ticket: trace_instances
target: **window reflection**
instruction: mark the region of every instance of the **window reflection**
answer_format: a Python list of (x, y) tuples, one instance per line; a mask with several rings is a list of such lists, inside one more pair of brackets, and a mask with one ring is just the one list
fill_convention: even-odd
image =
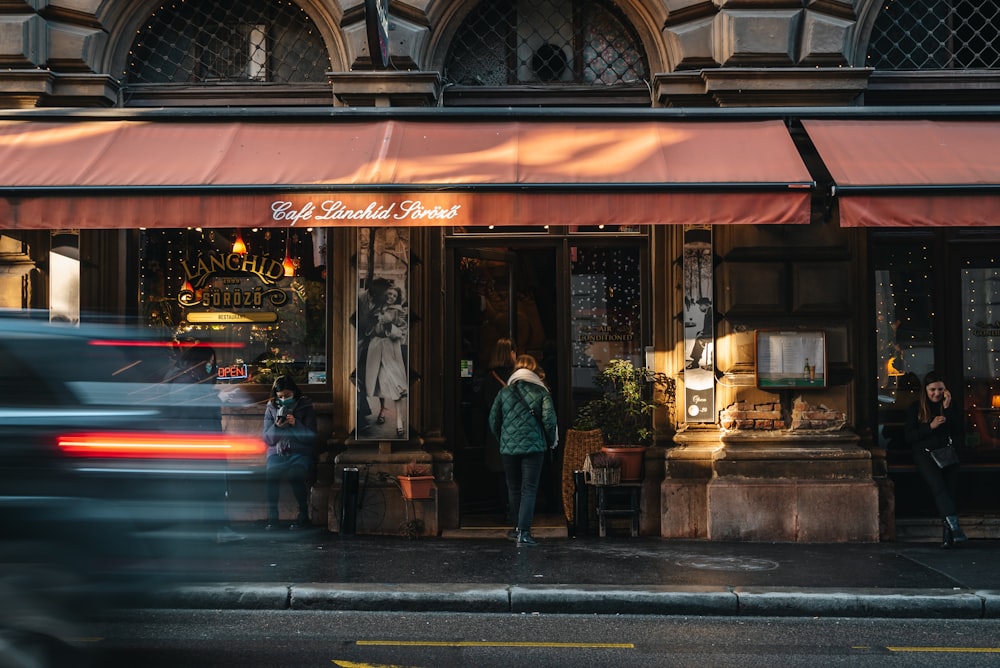
[(895, 244), (875, 250), (876, 270), (875, 275), (876, 337), (878, 349), (877, 373), (878, 377), (880, 442), (883, 446), (895, 449), (906, 449), (902, 431), (903, 414), (910, 404), (919, 397), (920, 379), (934, 367), (933, 309), (931, 277), (932, 271), (929, 246), (921, 244)]
[(571, 248), (571, 281), (572, 383), (575, 403), (582, 403), (597, 390), (593, 382), (596, 374), (612, 359), (629, 359), (639, 366), (644, 364), (641, 323), (642, 308), (639, 249), (634, 247), (601, 247), (579, 246)]
[(1000, 448), (1000, 352), (996, 349), (1000, 339), (1000, 268), (964, 268), (961, 282), (964, 331), (963, 352), (963, 372), (965, 408), (969, 423), (965, 444), (967, 448), (991, 449)]
[(144, 324), (179, 340), (196, 340), (213, 345), (217, 349), (220, 381), (270, 384), (277, 377), (288, 373), (300, 384), (317, 384), (326, 382), (326, 270), (325, 266), (326, 230), (306, 230), (252, 229), (178, 230), (143, 230), (141, 239), (140, 292)]

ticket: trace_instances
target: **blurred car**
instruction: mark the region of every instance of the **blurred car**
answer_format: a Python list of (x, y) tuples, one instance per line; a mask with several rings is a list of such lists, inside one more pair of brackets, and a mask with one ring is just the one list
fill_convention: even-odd
[(229, 477), (262, 475), (265, 446), (260, 439), (222, 434), (217, 390), (212, 383), (194, 384), (179, 382), (178, 345), (127, 327), (51, 324), (26, 318), (0, 317), (0, 665), (58, 665), (65, 660), (55, 658), (77, 631), (76, 622), (109, 605), (138, 603), (135, 598), (175, 579), (191, 578), (213, 558), (216, 532), (226, 526), (226, 490)]

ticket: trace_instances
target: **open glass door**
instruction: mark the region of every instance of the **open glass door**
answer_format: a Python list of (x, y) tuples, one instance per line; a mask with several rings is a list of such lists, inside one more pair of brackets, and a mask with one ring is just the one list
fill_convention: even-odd
[[(459, 485), (462, 515), (491, 515), (496, 522), (503, 523), (506, 510), (506, 485), (498, 452), (493, 452), (487, 439), (489, 406), (483, 391), (484, 378), (490, 373), (490, 361), (498, 338), (512, 338), (517, 354), (532, 354), (546, 372), (546, 380), (554, 396), (558, 396), (557, 380), (559, 363), (555, 355), (557, 313), (555, 248), (456, 248), (454, 255), (456, 345), (458, 353), (455, 417), (455, 476)], [(537, 513), (552, 512), (557, 498), (548, 465), (539, 494)]]

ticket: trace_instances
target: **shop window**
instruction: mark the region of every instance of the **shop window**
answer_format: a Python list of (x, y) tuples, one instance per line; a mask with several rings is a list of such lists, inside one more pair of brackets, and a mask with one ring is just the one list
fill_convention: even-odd
[(444, 74), (445, 80), (453, 85), (497, 87), (513, 85), (587, 84), (608, 86), (638, 83), (648, 78), (648, 66), (639, 41), (628, 22), (611, 2), (585, 2), (581, 0), (552, 0), (540, 3), (530, 0), (485, 0), (472, 10), (459, 29), (447, 55)]
[(965, 446), (980, 452), (1000, 450), (1000, 353), (997, 348), (1000, 343), (1000, 271), (994, 258), (983, 262), (966, 261), (961, 270), (961, 291), (963, 346), (963, 388), (964, 406), (968, 421)]
[(884, 70), (971, 69), (995, 69), (1000, 67), (1000, 4), (995, 0), (927, 0), (912, 2), (895, 0), (885, 4), (873, 27), (867, 59), (868, 66)]
[(138, 32), (129, 54), (128, 68), (123, 74), (126, 88), (145, 85), (182, 84), (194, 85), (220, 83), (326, 83), (326, 71), (331, 69), (329, 56), (313, 21), (300, 7), (286, 0), (227, 0), (220, 2), (205, 0), (178, 1), (164, 5), (150, 16)]
[(326, 233), (325, 229), (282, 229), (148, 230), (142, 231), (140, 293), (144, 324), (179, 340), (195, 340), (215, 346), (221, 381), (270, 384), (277, 377), (288, 373), (300, 384), (321, 384), (326, 382), (326, 272), (325, 267)]
[(595, 375), (612, 359), (627, 359), (640, 366), (645, 365), (641, 320), (642, 308), (640, 248), (635, 247), (575, 246), (570, 249), (571, 271), (571, 293), (570, 324), (572, 339), (572, 385), (574, 405), (580, 406), (598, 392), (594, 384)]
[(929, 243), (897, 243), (875, 249), (875, 292), (877, 356), (877, 374), (879, 405), (879, 435), (881, 444), (891, 449), (908, 449), (903, 439), (902, 425), (906, 410), (919, 396), (922, 378), (935, 367), (935, 356), (932, 252)]

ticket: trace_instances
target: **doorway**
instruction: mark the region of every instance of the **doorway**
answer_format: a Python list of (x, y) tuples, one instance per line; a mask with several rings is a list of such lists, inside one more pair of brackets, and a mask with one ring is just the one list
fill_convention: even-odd
[[(595, 374), (613, 358), (628, 359), (637, 364), (645, 364), (645, 346), (651, 338), (647, 298), (647, 254), (644, 234), (586, 237), (579, 235), (493, 239), (452, 238), (448, 256), (451, 318), (448, 362), (446, 420), (453, 449), (463, 525), (489, 517), (491, 522), (506, 523), (506, 488), (503, 473), (487, 438), (489, 406), (482, 390), (497, 339), (505, 337), (512, 339), (517, 354), (532, 354), (541, 366), (555, 402), (561, 440), (574, 421), (577, 407), (596, 395)], [(535, 516), (555, 523), (563, 519), (561, 447), (546, 461)]]
[(909, 447), (904, 438), (905, 415), (910, 406), (919, 399), (923, 378), (931, 369), (942, 373), (965, 422), (958, 445), (960, 460), (959, 510), (963, 514), (999, 514), (1000, 502), (994, 490), (1000, 478), (1000, 358), (995, 341), (1000, 337), (1000, 261), (996, 252), (999, 237), (978, 232), (940, 230), (932, 232), (874, 235), (875, 297), (878, 394), (878, 432), (880, 445), (886, 449), (890, 476), (895, 485), (896, 517), (934, 517), (937, 513), (925, 483), (913, 467)]
[[(559, 408), (559, 370), (561, 362), (558, 355), (560, 287), (557, 280), (558, 248), (553, 244), (540, 247), (501, 246), (484, 248), (457, 248), (453, 255), (455, 333), (458, 351), (455, 417), (455, 476), (461, 491), (461, 512), (463, 516), (474, 515), (487, 516), (499, 523), (506, 523), (506, 486), (498, 451), (494, 451), (488, 436), (489, 394), (483, 384), (491, 372), (491, 360), (497, 340), (511, 338), (516, 353), (533, 355), (545, 371), (545, 379)], [(558, 513), (557, 462), (550, 456), (546, 461), (536, 509), (537, 514)]]

